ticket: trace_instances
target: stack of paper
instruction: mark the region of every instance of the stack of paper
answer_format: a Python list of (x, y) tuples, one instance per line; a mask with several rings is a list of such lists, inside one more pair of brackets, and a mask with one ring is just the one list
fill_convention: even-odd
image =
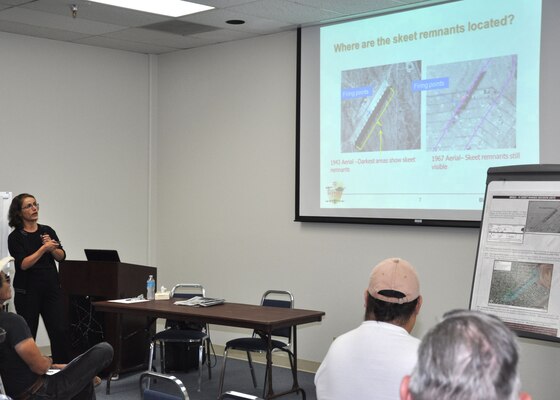
[(179, 305), (192, 306), (197, 307), (201, 306), (202, 307), (206, 307), (225, 303), (225, 299), (196, 296), (186, 300), (182, 300), (174, 302), (174, 304)]

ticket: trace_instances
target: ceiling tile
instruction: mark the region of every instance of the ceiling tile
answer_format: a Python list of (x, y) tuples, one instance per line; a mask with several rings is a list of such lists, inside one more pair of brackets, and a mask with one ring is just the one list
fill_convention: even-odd
[(194, 35), (196, 37), (202, 40), (206, 40), (212, 43), (218, 43), (249, 38), (252, 37), (259, 36), (258, 34), (254, 33), (241, 32), (232, 30), (220, 29), (209, 32), (202, 33)]
[(0, 0), (0, 4), (2, 5), (13, 6), (21, 5), (30, 1), (28, 0)]
[(212, 26), (204, 25), (186, 21), (182, 20), (173, 19), (171, 20), (165, 21), (143, 26), (140, 28), (146, 29), (178, 35), (185, 36), (216, 30), (217, 28)]
[(292, 23), (293, 24), (317, 22), (322, 20), (326, 20), (342, 16), (341, 14), (331, 11), (319, 9), (291, 2), (287, 0), (259, 0), (254, 2), (233, 7), (229, 7), (227, 10), (258, 17), (270, 18), (270, 16), (274, 16), (274, 20)]
[(166, 46), (162, 46), (151, 44), (133, 42), (102, 36), (95, 36), (74, 41), (75, 43), (122, 50), (140, 53), (151, 54), (162, 54), (178, 50), (179, 49)]
[(44, 38), (63, 41), (71, 41), (89, 36), (90, 35), (85, 34), (48, 28), (9, 21), (0, 20), (0, 31), (13, 33), (17, 34)]
[(67, 17), (19, 7), (20, 8), (12, 8), (0, 11), (0, 20), (16, 22), (34, 26), (61, 30), (77, 32), (85, 34), (95, 35), (122, 29), (124, 27), (115, 25), (91, 21), (87, 21), (75, 19), (70, 16)]
[[(253, 17), (255, 16), (230, 11), (230, 9), (216, 9), (201, 13), (194, 14), (180, 18), (181, 20), (208, 25), (231, 30), (267, 34), (293, 28), (295, 24), (265, 18)], [(232, 25), (225, 22), (229, 20), (244, 20), (246, 24), (238, 25)]]
[(373, 12), (384, 9), (396, 7), (403, 4), (399, 4), (392, 0), (378, 0), (374, 1), (368, 0), (348, 0), (344, 1), (334, 0), (289, 0), (303, 5), (333, 11), (344, 15), (353, 14), (359, 14), (369, 12)]
[(243, 4), (252, 3), (256, 1), (254, 0), (194, 0), (195, 2), (206, 5), (212, 6), (216, 8), (226, 8)]
[(104, 35), (107, 37), (141, 43), (147, 43), (155, 45), (172, 47), (180, 49), (193, 47), (200, 43), (201, 40), (193, 36), (187, 36), (175, 35), (167, 33), (138, 28), (131, 28), (120, 31), (111, 33)]

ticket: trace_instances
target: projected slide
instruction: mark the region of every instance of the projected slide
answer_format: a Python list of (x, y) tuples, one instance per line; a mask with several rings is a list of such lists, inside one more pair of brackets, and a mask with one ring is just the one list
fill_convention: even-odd
[(342, 152), (370, 151), (411, 150), (420, 148), (420, 123), (421, 119), (420, 98), (420, 91), (410, 96), (410, 89), (412, 82), (421, 78), (421, 65), (419, 61), (392, 65), (352, 70), (342, 72), (342, 124), (341, 128)]
[(502, 57), (433, 66), (429, 67), (427, 73), (429, 79), (437, 79), (444, 76), (454, 82), (453, 89), (432, 90), (426, 93), (426, 121), (427, 151), (516, 149), (516, 84), (517, 56)]
[[(312, 176), (313, 197), (301, 199), (302, 210), (311, 215), (401, 218), (401, 217), (480, 220), (487, 169), (495, 166), (539, 163), (539, 90), (541, 2), (532, 0), (491, 1), (471, 0), (450, 3), (317, 28), (318, 50), (317, 70), (310, 68), (309, 78), (317, 81), (317, 97), (303, 95), (316, 103), (317, 113), (312, 106), (302, 106), (305, 130), (301, 135), (312, 135), (313, 139), (304, 139), (302, 185)], [(306, 174), (307, 164), (313, 172)]]

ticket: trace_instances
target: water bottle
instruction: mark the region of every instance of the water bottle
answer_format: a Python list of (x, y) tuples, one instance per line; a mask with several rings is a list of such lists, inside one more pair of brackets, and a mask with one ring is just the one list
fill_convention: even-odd
[(156, 283), (154, 279), (153, 280), (153, 275), (149, 275), (149, 278), (147, 282), (147, 299), (150, 300), (154, 300), (155, 298), (155, 287)]

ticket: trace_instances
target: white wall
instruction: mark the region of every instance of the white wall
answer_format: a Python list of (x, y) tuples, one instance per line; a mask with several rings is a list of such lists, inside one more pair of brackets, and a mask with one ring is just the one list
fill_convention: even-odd
[[(160, 56), (158, 66), (159, 113), (157, 182), (159, 186), (158, 229), (158, 261), (160, 281), (169, 286), (178, 282), (199, 282), (204, 284), (210, 296), (222, 296), (234, 302), (258, 302), (263, 291), (270, 288), (283, 288), (293, 291), (298, 307), (326, 311), (324, 322), (299, 328), (299, 354), (303, 359), (320, 361), (334, 337), (358, 325), (363, 317), (362, 297), (371, 268), (382, 258), (398, 255), (410, 260), (419, 270), (425, 302), (414, 333), (421, 337), (447, 309), (468, 308), (479, 229), (451, 228), (306, 224), (294, 222), (295, 150), (295, 78), (296, 36), (293, 31), (276, 35), (241, 41)], [(560, 345), (522, 340), (522, 373), (525, 387), (538, 399), (554, 399), (560, 390), (560, 382), (555, 378), (560, 356)], [(215, 327), (212, 333), (214, 342), (221, 343), (237, 334), (234, 329)]]
[[(0, 65), (0, 141), (2, 149), (2, 166), (0, 170), (0, 190), (17, 193), (26, 192), (34, 194), (41, 205), (40, 222), (52, 226), (57, 232), (67, 253), (68, 259), (85, 259), (83, 248), (118, 248), (124, 261), (145, 264), (148, 251), (149, 126), (149, 57), (144, 55), (0, 33), (0, 47), (2, 54)], [(43, 333), (37, 338), (40, 345), (48, 344), (48, 340)]]
[[(158, 262), (161, 268), (160, 279), (169, 285), (181, 280), (198, 281), (205, 284), (210, 295), (223, 296), (232, 301), (256, 302), (267, 288), (288, 288), (294, 292), (298, 307), (325, 310), (327, 315), (323, 324), (301, 329), (301, 336), (310, 340), (299, 349), (303, 358), (320, 360), (333, 337), (357, 324), (363, 317), (362, 300), (370, 269), (381, 259), (395, 254), (410, 259), (420, 270), (426, 295), (425, 311), (419, 321), (420, 332), (425, 331), (445, 309), (468, 306), (478, 230), (415, 227), (363, 226), (327, 224), (305, 224), (293, 222), (295, 145), (294, 141), (295, 33), (285, 33), (280, 35), (194, 50), (161, 57), (159, 65), (159, 151), (158, 180), (160, 192), (159, 207)], [(461, 277), (453, 289), (453, 297), (445, 290), (438, 290), (439, 284)], [(435, 261), (434, 254), (443, 244), (453, 257)], [(431, 274), (437, 274), (439, 279), (432, 281)]]

